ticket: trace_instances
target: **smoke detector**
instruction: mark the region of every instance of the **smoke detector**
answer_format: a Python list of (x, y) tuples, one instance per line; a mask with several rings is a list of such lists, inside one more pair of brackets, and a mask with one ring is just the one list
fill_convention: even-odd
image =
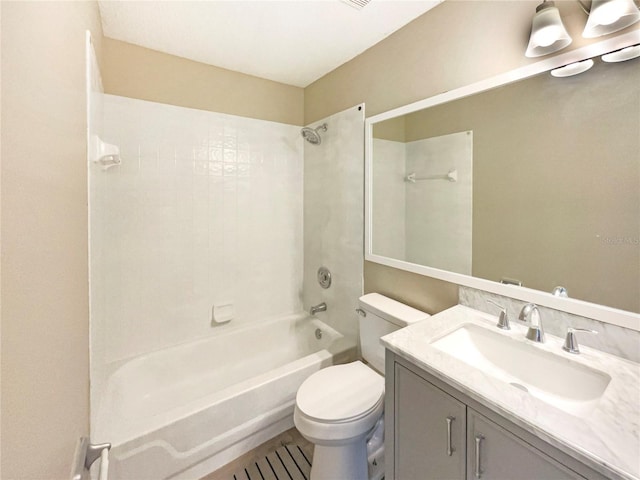
[(355, 8), (359, 10), (360, 10), (366, 6), (371, 0), (341, 0), (342, 2)]

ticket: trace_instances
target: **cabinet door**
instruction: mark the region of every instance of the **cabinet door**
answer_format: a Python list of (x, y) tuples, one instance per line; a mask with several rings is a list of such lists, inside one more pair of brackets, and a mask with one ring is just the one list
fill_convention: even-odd
[(568, 469), (550, 457), (531, 446), (509, 432), (468, 407), (467, 412), (468, 429), (467, 440), (467, 480), (553, 480), (584, 479), (576, 473)]
[(395, 480), (463, 480), (465, 476), (465, 459), (466, 406), (402, 366), (395, 364), (394, 454), (395, 458)]

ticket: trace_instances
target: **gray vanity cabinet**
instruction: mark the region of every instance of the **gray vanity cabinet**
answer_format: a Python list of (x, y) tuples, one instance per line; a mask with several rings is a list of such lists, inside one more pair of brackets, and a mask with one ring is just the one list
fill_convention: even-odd
[(543, 479), (548, 480), (583, 479), (583, 477), (564, 467), (553, 459), (540, 452), (503, 428), (468, 407), (467, 414), (467, 480), (539, 480)]
[(487, 409), (477, 402), (407, 361), (387, 351), (386, 382), (386, 454), (385, 459), (387, 480), (550, 480), (601, 479), (605, 478), (586, 466)]
[(463, 479), (465, 475), (466, 409), (465, 405), (401, 366), (396, 364), (395, 376), (396, 380), (395, 438), (396, 479)]

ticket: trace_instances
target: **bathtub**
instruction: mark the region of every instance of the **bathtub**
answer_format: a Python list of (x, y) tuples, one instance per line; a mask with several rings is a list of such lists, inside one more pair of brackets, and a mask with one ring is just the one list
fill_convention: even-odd
[(256, 326), (231, 329), (215, 336), (144, 355), (130, 360), (107, 378), (91, 439), (111, 442), (110, 475), (111, 480), (130, 479), (192, 479), (201, 477), (293, 426), (293, 411), (296, 392), (301, 383), (311, 374), (327, 366), (352, 360), (355, 356), (355, 343), (320, 321), (303, 314), (262, 322)]

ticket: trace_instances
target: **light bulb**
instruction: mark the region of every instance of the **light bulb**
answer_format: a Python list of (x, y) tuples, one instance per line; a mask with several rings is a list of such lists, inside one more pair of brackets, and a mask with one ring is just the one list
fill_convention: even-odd
[(640, 21), (640, 11), (633, 0), (592, 0), (591, 10), (583, 33), (583, 37), (588, 38), (593, 38), (618, 31)]
[(613, 0), (608, 3), (602, 5), (593, 12), (595, 16), (595, 20), (597, 24), (604, 25), (611, 25), (621, 17), (624, 13), (624, 6), (619, 0)]
[(537, 31), (533, 36), (533, 40), (538, 46), (543, 47), (547, 47), (551, 45), (559, 38), (562, 33), (562, 30), (556, 26), (547, 26)]

